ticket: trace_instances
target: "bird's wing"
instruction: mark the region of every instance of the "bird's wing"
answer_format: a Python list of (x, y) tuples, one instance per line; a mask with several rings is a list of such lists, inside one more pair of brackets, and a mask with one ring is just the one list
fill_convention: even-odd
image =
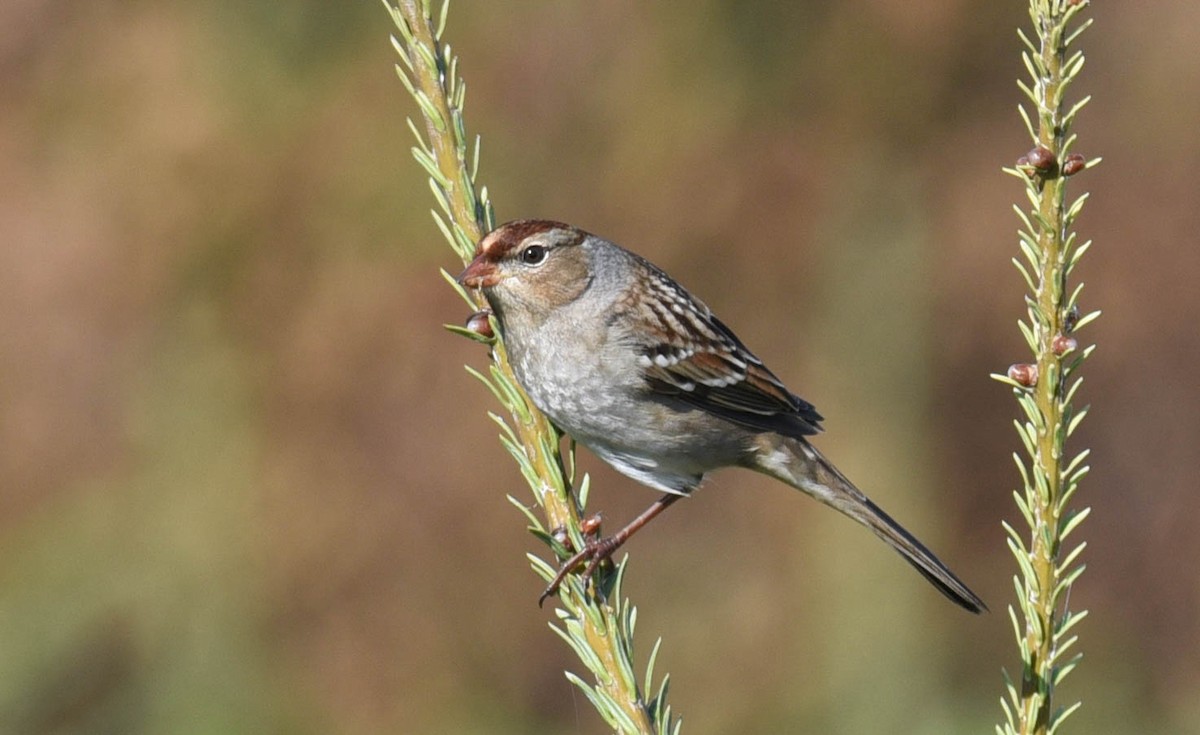
[(638, 333), (654, 335), (641, 348), (639, 363), (650, 389), (744, 426), (796, 436), (812, 435), (820, 431), (822, 418), (812, 405), (790, 392), (776, 376), (704, 305), (652, 265), (645, 284), (654, 297), (640, 301), (639, 317), (645, 328)]

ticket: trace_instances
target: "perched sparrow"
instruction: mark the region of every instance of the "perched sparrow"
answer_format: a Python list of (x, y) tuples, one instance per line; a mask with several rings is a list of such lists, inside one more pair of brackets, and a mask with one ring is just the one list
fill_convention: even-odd
[(986, 605), (916, 539), (867, 498), (806, 439), (820, 431), (822, 418), (813, 406), (795, 395), (702, 303), (655, 265), (608, 241), (561, 222), (522, 219), (502, 225), (479, 241), (475, 257), (458, 280), (468, 287), (481, 289), (497, 317), (516, 377), (535, 405), (563, 430), (621, 472), (664, 493), (649, 509), (612, 537), (593, 542), (568, 561), (542, 598), (556, 591), (567, 571), (587, 559), (589, 573), (655, 515), (699, 486), (707, 472), (736, 465), (755, 470), (787, 483), (859, 522), (893, 547), (941, 592), (966, 610), (979, 613)]

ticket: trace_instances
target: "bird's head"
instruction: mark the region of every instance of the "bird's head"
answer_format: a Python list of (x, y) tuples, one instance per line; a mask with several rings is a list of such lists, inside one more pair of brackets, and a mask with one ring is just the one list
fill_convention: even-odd
[(518, 220), (503, 224), (482, 238), (477, 245), (474, 259), (458, 277), (458, 282), (470, 288), (481, 289), (502, 322), (507, 314), (524, 311), (529, 317), (545, 313), (571, 302), (586, 290), (592, 278), (588, 254), (583, 246), (590, 236), (586, 232), (564, 223), (546, 220)]

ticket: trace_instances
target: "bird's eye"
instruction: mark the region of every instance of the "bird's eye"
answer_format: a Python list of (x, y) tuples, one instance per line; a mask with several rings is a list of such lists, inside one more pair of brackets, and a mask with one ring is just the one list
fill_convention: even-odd
[(534, 244), (529, 246), (522, 251), (520, 255), (521, 259), (524, 264), (534, 266), (539, 265), (545, 261), (548, 251), (546, 247)]

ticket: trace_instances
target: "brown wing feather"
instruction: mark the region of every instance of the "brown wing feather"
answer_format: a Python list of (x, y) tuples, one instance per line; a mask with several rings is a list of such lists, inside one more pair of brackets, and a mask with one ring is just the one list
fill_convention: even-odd
[(652, 265), (647, 285), (657, 298), (649, 300), (643, 316), (655, 327), (646, 331), (663, 337), (659, 342), (645, 346), (641, 361), (649, 387), (658, 393), (673, 396), (687, 403), (744, 426), (796, 436), (819, 433), (822, 418), (812, 405), (790, 392), (783, 384), (710, 310)]

